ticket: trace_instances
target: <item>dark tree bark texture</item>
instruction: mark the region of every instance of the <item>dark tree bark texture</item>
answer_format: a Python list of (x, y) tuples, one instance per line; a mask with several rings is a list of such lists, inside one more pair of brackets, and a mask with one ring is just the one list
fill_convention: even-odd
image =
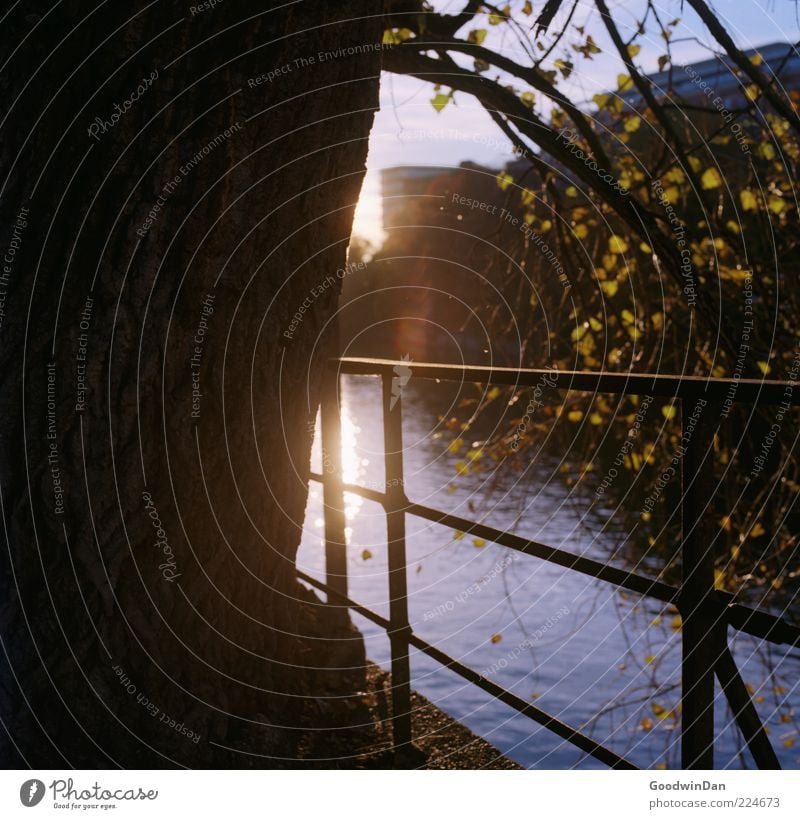
[(32, 3), (12, 9), (4, 21), (1, 142), (2, 269), (0, 491), (2, 497), (0, 707), (5, 768), (290, 765), (312, 704), (357, 678), (323, 669), (361, 664), (363, 649), (355, 632), (331, 633), (324, 610), (295, 582), (295, 558), (306, 501), (312, 423), (316, 410), (321, 363), (334, 340), (329, 330), (364, 168), (369, 130), (377, 103), (382, 28), (379, 4), (360, 0), (284, 3), (81, 3)]

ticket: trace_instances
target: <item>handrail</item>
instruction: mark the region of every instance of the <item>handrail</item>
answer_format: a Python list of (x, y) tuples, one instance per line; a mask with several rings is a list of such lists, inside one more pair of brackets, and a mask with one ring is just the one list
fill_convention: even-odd
[[(409, 372), (409, 361), (361, 358), (330, 359), (324, 376), (322, 402), (322, 445), (327, 461), (325, 474), (311, 473), (310, 479), (321, 482), (324, 488), (327, 578), (325, 584), (299, 571), (298, 577), (327, 593), (329, 602), (355, 611), (383, 627), (390, 636), (392, 672), (392, 718), (395, 748), (412, 741), (411, 722), (409, 649), (411, 645), (611, 767), (634, 768), (631, 762), (466, 666), (414, 634), (408, 621), (405, 548), (405, 516), (410, 514), (453, 528), (643, 595), (676, 605), (683, 619), (681, 720), (682, 768), (713, 768), (715, 675), (720, 682), (753, 757), (760, 768), (779, 768), (779, 763), (730, 652), (725, 631), (729, 626), (772, 642), (800, 646), (800, 629), (779, 617), (735, 603), (731, 595), (715, 589), (713, 552), (706, 507), (713, 494), (712, 460), (713, 418), (721, 402), (800, 406), (794, 382), (750, 379), (716, 379), (682, 376), (468, 366), (415, 362), (409, 377), (532, 388), (546, 374), (559, 390), (656, 396), (681, 400), (699, 400), (691, 419), (681, 413), (687, 446), (680, 466), (682, 486), (682, 581), (675, 587), (481, 523), (413, 502), (404, 493), (402, 450), (402, 396), (392, 389), (398, 366)], [(341, 464), (341, 422), (337, 400), (340, 375), (374, 375), (382, 378), (386, 483), (384, 492), (343, 482)], [(390, 609), (388, 621), (348, 597), (344, 503), (345, 491), (382, 504), (387, 515)]]
[(412, 368), (412, 378), (478, 382), (501, 386), (533, 387), (544, 376), (556, 377), (559, 382), (554, 389), (604, 393), (626, 394), (685, 399), (702, 398), (711, 401), (724, 401), (733, 391), (736, 396), (731, 400), (736, 403), (778, 404), (785, 402), (792, 406), (800, 406), (800, 383), (766, 379), (732, 378), (717, 378), (683, 375), (648, 374), (644, 373), (541, 369), (520, 369), (479, 365), (456, 365), (402, 360), (350, 357), (331, 360), (337, 362), (339, 375), (393, 375), (395, 367)]

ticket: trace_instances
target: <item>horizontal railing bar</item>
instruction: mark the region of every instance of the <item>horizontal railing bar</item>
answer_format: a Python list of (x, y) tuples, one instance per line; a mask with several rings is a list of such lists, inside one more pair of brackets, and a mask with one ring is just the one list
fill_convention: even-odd
[(433, 659), (492, 696), (508, 705), (610, 767), (620, 769), (637, 770), (636, 766), (614, 752), (572, 727), (531, 704), (428, 643), (413, 633), (409, 637), (409, 643)]
[[(533, 542), (514, 534), (413, 503), (409, 501), (406, 512), (469, 534), (474, 534), (487, 540), (611, 583), (636, 593), (645, 595), (669, 603), (677, 604), (679, 592), (677, 588), (614, 568), (588, 558), (584, 558), (556, 548)], [(731, 626), (742, 632), (774, 643), (800, 647), (800, 629), (773, 614), (756, 610), (732, 601), (732, 595), (716, 590), (714, 597), (724, 609), (724, 615)], [(353, 484), (344, 484), (344, 491), (380, 504), (385, 504), (385, 493)], [(324, 482), (324, 475), (312, 472), (309, 479), (319, 482)]]
[[(792, 625), (783, 619), (769, 613), (756, 610), (738, 603), (729, 603), (726, 608), (725, 615), (728, 623), (738, 630), (756, 637), (778, 644), (784, 644), (800, 648), (800, 628)], [(731, 595), (721, 592), (716, 592), (715, 597), (726, 599), (730, 599)]]
[[(606, 748), (581, 732), (533, 705), (460, 662), (416, 635), (409, 628), (408, 643), (468, 681), (597, 759), (613, 768), (636, 770), (636, 766), (614, 752)], [(337, 592), (325, 583), (322, 582), (297, 569), (298, 578), (337, 599), (344, 605), (378, 625), (388, 632), (391, 627), (389, 620)]]
[[(677, 603), (679, 590), (659, 581), (650, 580), (599, 562), (498, 529), (491, 526), (455, 516), (408, 500), (402, 511), (465, 533), (474, 535), (512, 549), (544, 560), (595, 578), (601, 579), (635, 593), (649, 596), (667, 603)], [(344, 484), (344, 491), (359, 495), (367, 499), (382, 503), (385, 496), (381, 493), (351, 484)], [(323, 476), (311, 475), (312, 479), (321, 480)]]
[(411, 514), (490, 541), (577, 572), (606, 581), (635, 593), (649, 596), (667, 603), (677, 603), (679, 590), (662, 582), (648, 579), (594, 560), (587, 558), (504, 531), (499, 530), (491, 526), (475, 522), (409, 501), (406, 511)]
[(328, 361), (340, 374), (357, 375), (391, 375), (396, 367), (410, 368), (410, 377), (461, 382), (465, 381), (521, 387), (535, 387), (544, 376), (557, 381), (554, 389), (605, 393), (647, 395), (669, 398), (719, 400), (729, 399), (735, 403), (766, 404), (779, 404), (783, 402), (793, 406), (800, 406), (800, 390), (793, 389), (794, 383), (775, 380), (710, 378), (700, 376), (602, 372), (544, 369), (520, 369), (501, 367), (456, 365), (354, 357), (350, 358), (333, 358)]

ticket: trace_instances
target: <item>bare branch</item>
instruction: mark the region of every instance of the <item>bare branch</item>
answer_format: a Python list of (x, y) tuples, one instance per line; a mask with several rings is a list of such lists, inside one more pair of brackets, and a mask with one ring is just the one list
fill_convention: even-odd
[(762, 92), (764, 96), (778, 113), (790, 122), (793, 128), (800, 134), (800, 118), (791, 103), (777, 91), (772, 82), (750, 60), (736, 45), (716, 15), (703, 0), (687, 0), (714, 37), (734, 62)]

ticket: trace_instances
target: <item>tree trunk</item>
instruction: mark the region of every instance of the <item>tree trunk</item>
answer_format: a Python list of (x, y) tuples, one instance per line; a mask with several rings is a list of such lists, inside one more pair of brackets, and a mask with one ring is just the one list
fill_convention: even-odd
[(147, 3), (61, 4), (39, 22), (52, 4), (30, 3), (4, 20), (7, 66), (1, 88), (8, 114), (0, 141), (2, 248), (0, 493), (2, 497), (0, 711), (9, 736), (0, 740), (4, 765), (107, 767), (281, 765), (294, 756), (310, 701), (338, 693), (319, 667), (360, 664), (363, 649), (356, 634), (328, 634), (315, 601), (297, 587), (294, 564), (307, 496), (310, 434), (338, 291), (378, 93), (381, 32), (380, 6), (363, 0), (252, 4), (221, 0), (212, 8), (165, 0)]

